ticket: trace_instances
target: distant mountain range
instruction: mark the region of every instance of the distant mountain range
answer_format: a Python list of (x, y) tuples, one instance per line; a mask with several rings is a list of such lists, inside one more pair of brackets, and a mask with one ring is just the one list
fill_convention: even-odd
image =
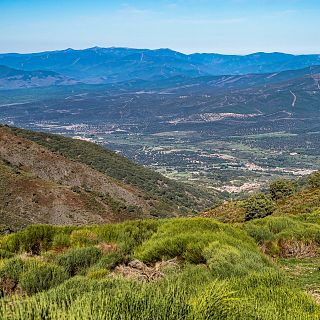
[(269, 73), (300, 69), (315, 65), (320, 65), (320, 55), (295, 55), (280, 53), (256, 53), (244, 56), (234, 55), (226, 55), (206, 53), (184, 54), (168, 49), (149, 50), (145, 49), (117, 48), (103, 48), (95, 47), (82, 50), (69, 49), (65, 50), (26, 54), (0, 54), (0, 64), (11, 68), (29, 71), (52, 71), (66, 77), (73, 78), (84, 83), (112, 83), (136, 79), (145, 80), (153, 80), (165, 79), (179, 76), (188, 77), (195, 77), (213, 75), (239, 75), (253, 73)]
[[(320, 129), (320, 61), (317, 55), (296, 56), (283, 54), (256, 54), (245, 56), (229, 56), (202, 54), (186, 55), (169, 50), (145, 50), (118, 48), (93, 48), (84, 50), (70, 50), (26, 55), (12, 54), (0, 55), (0, 63), (7, 66), (0, 68), (0, 83), (2, 87), (0, 98), (0, 122), (21, 127), (80, 137), (103, 144), (142, 164), (155, 168), (169, 177), (198, 184), (203, 182), (204, 186), (219, 185), (238, 180), (252, 182), (254, 178), (265, 180), (281, 171), (296, 174), (298, 169), (307, 172), (318, 167), (318, 157)], [(186, 199), (185, 193), (173, 196), (176, 206), (181, 207), (186, 203), (193, 203), (188, 209), (201, 207), (194, 199), (201, 198), (203, 208), (212, 203), (203, 201), (208, 195)], [(165, 204), (180, 187), (175, 186), (165, 192)], [(250, 165), (251, 161), (265, 172), (264, 178), (258, 168), (253, 174)], [(145, 191), (158, 184), (156, 176), (154, 182), (144, 184)], [(149, 181), (151, 177), (140, 180), (139, 169), (132, 181)], [(156, 196), (163, 196), (163, 189), (154, 191)], [(273, 160), (269, 156), (269, 148), (273, 148)], [(97, 161), (102, 164), (109, 163), (107, 159)], [(71, 144), (67, 144), (62, 150), (69, 150)], [(169, 180), (159, 185), (169, 185)], [(93, 157), (91, 152), (86, 158)]]

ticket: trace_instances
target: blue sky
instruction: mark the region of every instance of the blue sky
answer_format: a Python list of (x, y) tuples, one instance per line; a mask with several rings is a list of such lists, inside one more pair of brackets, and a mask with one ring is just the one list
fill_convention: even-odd
[(258, 51), (272, 52), (277, 51), (293, 53), (320, 53), (320, 1), (310, 0), (173, 0), (140, 1), (85, 0), (0, 0), (0, 52), (32, 52), (70, 48), (83, 48), (95, 46), (107, 47), (116, 46), (147, 48), (169, 48), (188, 53), (195, 52), (211, 52), (235, 54), (245, 54)]

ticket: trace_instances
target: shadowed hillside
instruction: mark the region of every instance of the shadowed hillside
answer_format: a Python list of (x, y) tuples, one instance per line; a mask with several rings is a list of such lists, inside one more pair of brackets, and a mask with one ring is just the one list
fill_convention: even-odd
[(3, 224), (16, 226), (25, 225), (30, 223), (75, 224), (94, 223), (116, 221), (141, 217), (162, 216), (171, 216), (190, 213), (196, 209), (209, 204), (210, 198), (206, 193), (198, 191), (190, 186), (180, 184), (165, 178), (161, 175), (137, 165), (114, 153), (91, 143), (64, 138), (57, 136), (31, 132), (5, 127), (0, 127), (0, 170), (1, 180), (0, 184), (1, 212)]

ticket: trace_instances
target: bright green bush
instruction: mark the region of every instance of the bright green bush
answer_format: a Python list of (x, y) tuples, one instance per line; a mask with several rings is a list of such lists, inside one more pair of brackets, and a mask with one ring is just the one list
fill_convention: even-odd
[(20, 238), (18, 235), (18, 233), (14, 233), (1, 237), (0, 240), (0, 248), (6, 251), (8, 251), (12, 253), (16, 253), (19, 252), (20, 248)]
[(19, 232), (11, 234), (2, 239), (1, 243), (1, 247), (11, 252), (26, 252), (34, 254), (38, 254), (42, 251), (48, 250), (50, 248), (55, 229), (53, 226), (45, 225), (29, 225), (27, 228)]
[(65, 269), (70, 276), (73, 276), (84, 271), (89, 267), (95, 263), (101, 258), (102, 254), (100, 250), (95, 247), (87, 247), (81, 248), (72, 249), (61, 255), (57, 257), (57, 263)]
[(253, 250), (247, 247), (243, 247), (227, 244), (228, 243), (223, 236), (219, 240), (211, 243), (204, 250), (204, 255), (207, 261), (207, 265), (214, 276), (221, 278), (226, 278), (230, 277), (235, 276), (239, 277), (244, 276), (256, 270), (260, 270), (261, 271), (269, 269), (271, 266), (270, 262), (265, 259), (257, 250)]
[(189, 242), (185, 247), (184, 254), (183, 252), (182, 256), (186, 261), (197, 264), (206, 263), (206, 260), (203, 252), (204, 250), (204, 244), (200, 242)]
[(312, 240), (320, 244), (320, 225), (315, 223), (302, 222), (299, 218), (287, 217), (268, 217), (261, 220), (254, 220), (244, 224), (242, 229), (246, 230), (249, 235), (254, 238), (257, 242), (262, 243), (266, 241), (282, 239), (308, 240)]
[(93, 229), (96, 234), (101, 241), (109, 242), (118, 244), (121, 248), (124, 253), (129, 254), (138, 246), (151, 237), (157, 230), (160, 222), (155, 220), (149, 220), (145, 219), (147, 220), (129, 221), (125, 222), (121, 224), (109, 224)]
[(243, 278), (234, 278), (231, 280), (232, 288), (236, 291), (238, 296), (245, 298), (246, 302), (244, 316), (237, 319), (251, 319), (274, 320), (272, 319), (291, 320), (299, 319), (304, 320), (314, 320), (319, 318), (320, 309), (316, 302), (308, 295), (293, 286), (292, 284), (283, 274), (276, 270), (271, 270), (264, 272), (254, 272)]
[[(301, 221), (301, 217), (296, 218), (294, 217), (274, 217), (270, 216), (262, 219), (253, 220), (244, 224), (243, 228), (250, 236), (254, 238), (259, 245), (264, 248), (264, 252), (272, 256), (286, 256), (290, 253), (292, 255), (306, 254), (311, 255), (316, 255), (320, 245), (320, 225), (316, 223), (310, 223)], [(307, 253), (302, 253), (307, 251)]]
[(33, 254), (38, 254), (42, 251), (47, 251), (50, 247), (51, 243), (54, 233), (54, 227), (47, 225), (30, 225), (23, 231), (21, 237), (20, 250), (23, 251), (29, 252)]
[[(195, 255), (190, 252), (196, 248), (191, 248), (192, 244), (197, 244), (198, 248), (196, 250), (198, 255), (200, 248), (202, 248), (210, 242), (214, 232), (219, 230), (219, 228), (223, 225), (213, 220), (199, 218), (197, 219), (186, 219), (174, 220), (163, 223), (158, 229), (158, 230), (150, 239), (146, 241), (139, 247), (135, 250), (135, 257), (146, 262), (153, 262), (178, 257), (188, 259), (190, 256), (192, 261)], [(204, 259), (201, 256), (201, 261)]]
[(110, 272), (109, 270), (105, 269), (94, 268), (87, 273), (87, 277), (90, 279), (101, 279), (107, 276)]
[[(178, 257), (188, 262), (199, 264), (206, 263), (212, 266), (212, 271), (218, 276), (230, 275), (230, 269), (237, 270), (234, 274), (245, 274), (251, 270), (250, 263), (253, 268), (262, 268), (270, 263), (260, 253), (255, 246), (254, 242), (242, 232), (236, 228), (208, 219), (199, 218), (193, 219), (188, 218), (176, 220), (164, 223), (159, 227), (158, 232), (140, 246), (135, 252), (135, 257), (149, 263)], [(223, 250), (219, 250), (219, 246), (229, 250), (224, 257)], [(217, 262), (216, 257), (222, 258), (220, 262)], [(235, 261), (239, 264), (234, 265)]]
[(210, 319), (214, 320), (227, 319), (235, 319), (238, 313), (239, 298), (236, 298), (235, 293), (230, 287), (228, 283), (224, 282), (214, 281), (206, 287), (204, 291), (197, 297), (191, 302), (192, 308), (193, 319), (198, 320), (203, 320)]
[(78, 230), (73, 230), (70, 236), (70, 244), (73, 246), (83, 247), (84, 246), (90, 246), (94, 245), (98, 243), (98, 241), (96, 233), (92, 232), (91, 230), (85, 229), (82, 229)]
[(69, 247), (70, 245), (70, 236), (68, 234), (62, 233), (58, 233), (54, 235), (52, 242), (52, 248), (56, 248), (56, 249)]
[(13, 258), (8, 260), (1, 266), (0, 271), (0, 279), (4, 279), (4, 278), (12, 280), (16, 285), (18, 284), (21, 274), (26, 271), (31, 264), (36, 262), (33, 260), (28, 262), (19, 258)]

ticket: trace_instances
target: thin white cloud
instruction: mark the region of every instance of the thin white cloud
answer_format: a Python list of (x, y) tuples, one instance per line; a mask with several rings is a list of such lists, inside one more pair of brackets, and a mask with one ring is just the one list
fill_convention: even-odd
[(238, 24), (247, 21), (247, 18), (243, 17), (238, 17), (240, 18), (233, 18), (213, 19), (205, 19), (197, 18), (199, 19), (189, 18), (171, 19), (167, 19), (166, 22), (175, 23), (191, 24), (196, 25), (208, 25), (212, 24), (223, 25)]

